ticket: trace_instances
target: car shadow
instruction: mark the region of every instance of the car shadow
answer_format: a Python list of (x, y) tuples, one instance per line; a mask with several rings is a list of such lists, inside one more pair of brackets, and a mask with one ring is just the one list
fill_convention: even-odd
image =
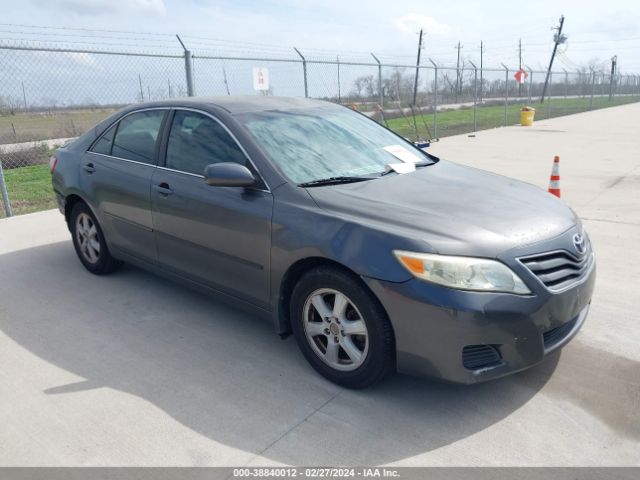
[[(280, 341), (269, 324), (232, 307), (129, 265), (112, 275), (101, 277), (91, 275), (81, 267), (69, 242), (62, 242), (0, 255), (1, 276), (12, 279), (3, 288), (4, 305), (0, 305), (0, 330), (39, 358), (84, 379), (74, 383), (43, 387), (44, 394), (59, 396), (99, 388), (111, 388), (137, 396), (155, 405), (186, 427), (217, 442), (280, 462), (302, 464), (380, 464), (396, 461), (443, 447), (496, 424), (527, 403), (547, 382), (557, 366), (559, 355), (552, 356), (539, 366), (514, 376), (473, 386), (460, 386), (396, 375), (368, 390), (352, 391), (335, 386), (317, 375), (306, 363), (292, 338)], [(363, 446), (345, 455), (343, 446), (355, 442)], [(306, 449), (284, 448), (292, 442), (309, 445)], [(313, 441), (323, 448), (312, 448)]]

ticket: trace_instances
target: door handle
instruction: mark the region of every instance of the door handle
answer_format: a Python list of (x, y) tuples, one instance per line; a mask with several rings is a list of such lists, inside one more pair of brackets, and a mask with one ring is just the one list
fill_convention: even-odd
[(93, 163), (87, 163), (82, 166), (84, 171), (90, 174), (94, 173), (96, 169), (95, 168)]
[(154, 185), (152, 188), (159, 194), (166, 197), (167, 196), (172, 194), (173, 192), (169, 186), (166, 182), (163, 182), (158, 185)]

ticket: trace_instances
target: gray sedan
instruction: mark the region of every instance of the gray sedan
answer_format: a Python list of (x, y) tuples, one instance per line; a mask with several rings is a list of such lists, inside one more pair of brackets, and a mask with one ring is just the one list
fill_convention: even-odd
[(106, 274), (129, 262), (250, 309), (272, 321), (275, 332), (283, 337), (293, 333), (305, 358), (321, 374), (340, 385), (357, 388), (371, 385), (393, 370), (466, 383), (496, 378), (535, 365), (576, 335), (587, 315), (595, 283), (595, 262), (589, 239), (576, 215), (562, 201), (531, 185), (436, 158), (366, 117), (347, 108), (315, 100), (255, 96), (251, 97), (193, 98), (134, 105), (116, 113), (56, 153), (51, 162), (54, 189), (80, 261), (93, 274)]

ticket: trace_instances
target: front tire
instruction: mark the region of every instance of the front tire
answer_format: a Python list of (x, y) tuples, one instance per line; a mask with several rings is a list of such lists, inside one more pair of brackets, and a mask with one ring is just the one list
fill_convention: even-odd
[(73, 208), (70, 216), (69, 223), (74, 245), (75, 251), (84, 267), (93, 274), (100, 275), (109, 273), (115, 270), (121, 266), (122, 262), (113, 258), (110, 253), (106, 244), (103, 232), (96, 218), (93, 213), (85, 203), (79, 202)]
[(336, 268), (320, 267), (306, 273), (294, 288), (290, 308), (292, 329), (300, 349), (313, 368), (330, 381), (349, 388), (365, 388), (381, 380), (394, 368), (395, 349), (392, 329), (386, 313), (377, 298), (363, 285), (358, 277)]

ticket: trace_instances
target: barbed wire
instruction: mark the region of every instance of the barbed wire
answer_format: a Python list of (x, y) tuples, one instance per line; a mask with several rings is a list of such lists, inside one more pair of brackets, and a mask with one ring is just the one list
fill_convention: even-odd
[[(126, 49), (127, 53), (181, 52), (182, 48), (176, 41), (174, 34), (158, 32), (34, 25), (0, 22), (0, 45), (16, 47), (89, 49), (93, 50)], [(196, 34), (188, 34), (181, 36), (188, 48), (201, 55), (244, 57), (266, 56), (272, 58), (299, 59), (292, 46), (246, 41), (231, 40)], [(550, 51), (553, 43), (548, 34), (531, 36), (527, 34), (542, 29), (540, 25), (552, 22), (553, 17), (542, 17), (529, 21), (524, 21), (511, 27), (518, 30), (521, 37), (536, 38), (547, 38), (545, 42), (533, 41), (524, 41), (522, 51), (528, 57)], [(310, 61), (372, 62), (371, 52), (352, 50), (326, 49), (302, 46), (298, 48)], [(620, 45), (620, 42), (631, 42), (640, 41), (638, 35), (604, 40), (586, 39), (570, 40), (561, 52), (565, 54), (561, 61), (565, 67), (576, 69), (584, 68), (565, 55), (567, 50), (585, 51), (591, 44), (608, 42), (616, 45), (616, 50), (636, 49), (635, 45)], [(485, 37), (485, 64), (494, 64), (497, 69), (501, 62), (517, 60), (518, 55), (516, 42), (504, 42), (505, 32), (500, 34), (501, 42), (491, 44), (492, 35)], [(444, 68), (453, 67), (453, 48), (446, 49), (436, 46), (433, 50), (425, 49), (423, 58), (432, 58)], [(409, 64), (414, 62), (415, 56), (398, 52), (378, 51), (374, 54), (386, 63)], [(462, 55), (462, 61), (478, 61), (479, 42), (474, 42), (470, 48), (475, 53)], [(602, 35), (603, 31), (584, 33), (584, 36)]]

